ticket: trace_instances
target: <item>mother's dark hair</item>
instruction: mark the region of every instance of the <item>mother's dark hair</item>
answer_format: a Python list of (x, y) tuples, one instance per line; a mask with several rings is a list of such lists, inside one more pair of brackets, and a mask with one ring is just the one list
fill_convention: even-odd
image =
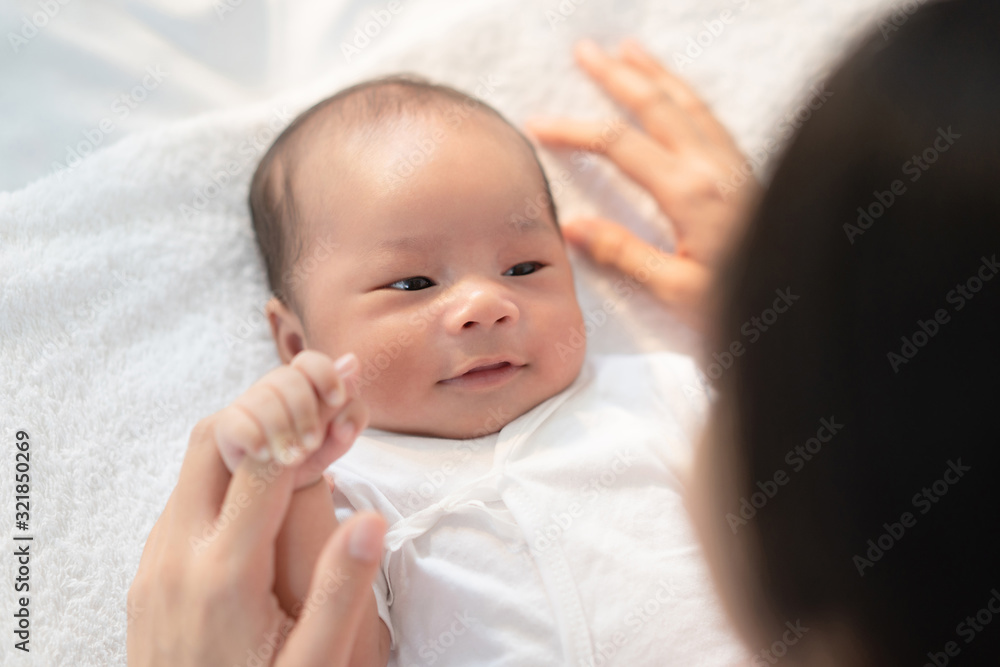
[[(720, 284), (720, 314), (711, 345), (720, 352), (739, 340), (747, 350), (718, 379), (718, 415), (728, 415), (731, 437), (714, 443), (712, 461), (736, 463), (717, 477), (734, 482), (714, 532), (732, 571), (745, 573), (743, 611), (757, 614), (755, 635), (780, 640), (787, 620), (804, 626), (846, 624), (868, 653), (850, 664), (963, 664), (995, 664), (1000, 636), (1000, 613), (984, 626), (989, 600), (1000, 611), (1000, 563), (997, 411), (1000, 394), (1000, 25), (1000, 3), (957, 0), (924, 5), (912, 17), (900, 11), (887, 37), (877, 30), (851, 54), (826, 84), (832, 96), (801, 129), (788, 148)], [(771, 307), (780, 289), (799, 298), (751, 343), (744, 325)], [(775, 492), (744, 525), (738, 503), (763, 487)], [(802, 456), (793, 452), (818, 433), (824, 418), (843, 427), (823, 430)], [(782, 470), (786, 484), (769, 486)]]

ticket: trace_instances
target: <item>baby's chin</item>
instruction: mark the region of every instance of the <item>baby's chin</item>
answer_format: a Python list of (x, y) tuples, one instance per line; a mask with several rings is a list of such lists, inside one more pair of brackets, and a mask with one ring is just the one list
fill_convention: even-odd
[(462, 440), (478, 439), (496, 433), (512, 421), (529, 411), (533, 406), (516, 406), (501, 404), (483, 411), (477, 410), (473, 413), (467, 413), (460, 419), (455, 419), (453, 414), (443, 415), (440, 422), (431, 424), (421, 421), (378, 420), (373, 414), (368, 427), (391, 432), (428, 437)]

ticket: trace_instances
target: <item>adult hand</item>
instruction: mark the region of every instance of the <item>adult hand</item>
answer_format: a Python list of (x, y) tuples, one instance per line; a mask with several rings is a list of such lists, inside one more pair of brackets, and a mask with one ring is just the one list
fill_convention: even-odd
[(372, 593), (371, 584), (380, 561), (385, 522), (376, 514), (358, 514), (343, 524), (326, 543), (312, 576), (309, 594), (296, 622), (289, 618), (280, 607), (273, 591), (275, 579), (275, 542), (293, 493), (295, 469), (273, 461), (264, 463), (246, 456), (231, 478), (214, 440), (214, 415), (199, 422), (194, 429), (177, 485), (149, 536), (128, 596), (129, 622), (127, 641), (129, 666), (208, 666), (250, 664), (294, 666), (347, 665), (366, 600)]
[(602, 218), (579, 219), (566, 222), (563, 234), (600, 264), (612, 266), (633, 276), (641, 266), (649, 270), (651, 253), (659, 260), (646, 283), (651, 292), (673, 308), (679, 317), (696, 328), (704, 328), (707, 313), (705, 300), (713, 273), (742, 226), (750, 206), (755, 202), (761, 188), (752, 176), (746, 179), (741, 170), (747, 162), (730, 135), (691, 88), (643, 50), (635, 40), (623, 41), (619, 57), (612, 56), (587, 39), (576, 46), (575, 57), (584, 70), (616, 100), (636, 116), (645, 132), (624, 122), (588, 121), (569, 119), (532, 119), (525, 128), (542, 143), (604, 154), (637, 183), (650, 192), (674, 226), (676, 241), (675, 253), (663, 253), (618, 224)]

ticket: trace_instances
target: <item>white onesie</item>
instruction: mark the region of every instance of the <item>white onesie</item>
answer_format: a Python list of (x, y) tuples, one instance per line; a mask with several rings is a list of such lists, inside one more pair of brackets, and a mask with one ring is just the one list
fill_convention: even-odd
[(338, 520), (357, 510), (378, 510), (388, 522), (382, 567), (374, 585), (380, 614), (393, 636), (392, 666), (404, 667), (431, 665), (480, 666), (729, 665), (748, 660), (724, 618), (682, 501), (682, 486), (693, 443), (702, 424), (708, 402), (686, 389), (699, 387), (693, 362), (687, 356), (661, 354), (588, 356), (579, 377), (567, 388), (487, 437), (465, 440), (433, 438), (366, 429), (346, 455), (333, 465)]

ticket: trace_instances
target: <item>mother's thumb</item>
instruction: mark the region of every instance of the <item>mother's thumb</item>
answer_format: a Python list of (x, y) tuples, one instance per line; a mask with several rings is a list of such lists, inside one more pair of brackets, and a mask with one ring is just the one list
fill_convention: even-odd
[(355, 640), (367, 605), (371, 603), (372, 582), (379, 567), (386, 524), (380, 515), (372, 513), (359, 513), (344, 522), (325, 544), (313, 573), (308, 593), (302, 604), (295, 627), (275, 664), (284, 667), (344, 667), (349, 663)]

